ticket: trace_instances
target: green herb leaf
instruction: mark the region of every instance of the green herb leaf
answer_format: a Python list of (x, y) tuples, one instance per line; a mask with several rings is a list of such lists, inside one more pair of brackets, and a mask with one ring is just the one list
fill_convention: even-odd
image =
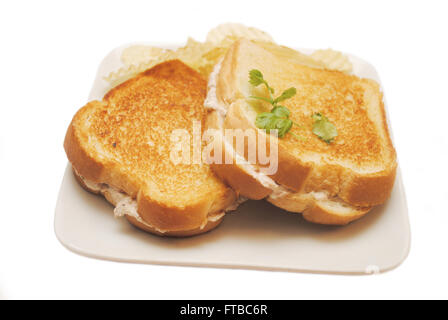
[(287, 108), (283, 106), (278, 105), (272, 109), (271, 112), (272, 113), (278, 117), (283, 118), (288, 118), (290, 114), (290, 110)]
[(330, 122), (328, 118), (320, 113), (315, 113), (315, 114), (311, 116), (314, 121), (313, 125), (312, 132), (316, 135), (322, 140), (329, 144), (330, 143), (331, 143), (338, 134), (336, 128), (333, 123)]
[(293, 124), (293, 123), (290, 119), (279, 117), (271, 112), (264, 112), (257, 115), (256, 121), (255, 123), (257, 127), (261, 129), (265, 129), (268, 134), (271, 130), (278, 129), (278, 137), (282, 138), (289, 132)]
[(257, 86), (265, 82), (262, 74), (259, 70), (253, 69), (249, 71), (249, 81), (253, 86)]
[(276, 129), (278, 129), (278, 137), (282, 138), (286, 135), (285, 134), (289, 132), (293, 124), (291, 120), (287, 119), (278, 119), (276, 122)]
[(261, 129), (266, 129), (268, 133), (270, 129), (275, 129), (276, 125), (276, 122), (278, 118), (273, 114), (269, 112), (264, 112), (257, 115), (255, 123), (256, 126)]
[(274, 93), (274, 89), (270, 87), (260, 71), (256, 69), (252, 69), (249, 73), (249, 83), (256, 87), (257, 86), (261, 84), (264, 84), (268, 90), (269, 93), (272, 101), (272, 94)]
[[(259, 70), (253, 69), (249, 73), (249, 83), (254, 86), (264, 84), (268, 90), (270, 98), (254, 96), (250, 96), (250, 98), (262, 100), (271, 104), (273, 107), (270, 112), (264, 112), (257, 115), (255, 122), (256, 126), (261, 129), (265, 129), (267, 133), (275, 129), (278, 133), (278, 137), (283, 138), (291, 129), (294, 123), (293, 121), (289, 119), (290, 111), (287, 107), (279, 105), (277, 103), (290, 98), (296, 94), (296, 89), (292, 87), (284, 91), (280, 96), (273, 100), (272, 94), (274, 93), (274, 89), (270, 87)], [(300, 136), (293, 134), (296, 138), (303, 139)], [(301, 125), (295, 124), (299, 126)]]
[(283, 92), (281, 95), (274, 100), (274, 104), (278, 104), (276, 103), (283, 101), (292, 97), (296, 94), (296, 88), (292, 87), (284, 91)]
[(272, 104), (272, 100), (268, 98), (255, 96), (250, 96), (249, 98), (261, 100), (265, 101), (271, 104)]

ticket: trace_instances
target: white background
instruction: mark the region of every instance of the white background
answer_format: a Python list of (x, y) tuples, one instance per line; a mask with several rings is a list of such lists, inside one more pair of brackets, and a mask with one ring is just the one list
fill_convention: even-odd
[[(301, 1), (130, 1), (60, 1), (0, 2), (0, 167), (0, 298), (157, 298), (162, 299), (251, 298), (448, 298), (448, 212), (446, 204), (448, 196), (447, 175), (448, 149), (448, 9), (446, 1)], [(66, 163), (66, 158), (62, 146), (65, 131), (74, 113), (85, 103), (99, 63), (110, 50), (127, 42), (146, 41), (184, 42), (188, 35), (203, 41), (208, 30), (220, 22), (240, 22), (267, 30), (280, 44), (309, 48), (332, 48), (352, 53), (369, 61), (377, 68), (384, 86), (408, 199), (412, 236), (411, 252), (407, 260), (398, 269), (382, 275), (357, 277), (337, 276), (123, 264), (88, 259), (69, 252), (58, 243), (53, 231), (53, 217), (58, 190)]]

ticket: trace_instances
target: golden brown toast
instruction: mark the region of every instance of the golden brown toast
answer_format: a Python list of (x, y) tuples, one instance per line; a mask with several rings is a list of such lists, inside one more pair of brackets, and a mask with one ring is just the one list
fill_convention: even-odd
[[(280, 53), (285, 51), (264, 46), (248, 40), (243, 39), (236, 42), (226, 54), (216, 77), (216, 96), (220, 109), (222, 128), (227, 129), (258, 129), (255, 125), (255, 119), (258, 113), (270, 110), (270, 104), (247, 98), (252, 95), (268, 95), (262, 89), (251, 86), (248, 81), (248, 75), (251, 68), (260, 70), (269, 84), (277, 93), (294, 86), (297, 90), (297, 94), (291, 98), (282, 102), (291, 112), (290, 118), (303, 127), (293, 127), (292, 132), (305, 138), (300, 140), (287, 133), (283, 138), (273, 139), (273, 143), (278, 144), (278, 171), (268, 177), (274, 185), (254, 179), (253, 173), (235, 163), (230, 165), (212, 165), (213, 170), (237, 191), (248, 198), (259, 199), (265, 197), (271, 202), (289, 211), (303, 212), (305, 217), (314, 222), (334, 224), (343, 224), (358, 218), (368, 211), (371, 207), (385, 202), (390, 195), (395, 180), (396, 162), (396, 155), (389, 135), (380, 87), (375, 81), (345, 74), (341, 72), (309, 67)], [(319, 139), (312, 131), (313, 120), (311, 116), (317, 112), (325, 115), (336, 126), (338, 134), (334, 141), (328, 144)], [(344, 212), (342, 221), (338, 214), (327, 210), (327, 216), (317, 212), (315, 216), (309, 214), (317, 204), (332, 201), (335, 206), (327, 204), (319, 207), (338, 208), (337, 212)], [(277, 193), (273, 196), (275, 185), (285, 189), (280, 197)], [(212, 112), (208, 117), (217, 117), (216, 112)], [(255, 170), (259, 170), (260, 164), (254, 164)], [(216, 128), (216, 121), (211, 121)]]
[(82, 185), (91, 191), (103, 194), (130, 222), (141, 228), (156, 234), (182, 236), (204, 232), (217, 225), (226, 211), (236, 200), (235, 193), (217, 178), (206, 164), (175, 164), (170, 161), (171, 133), (173, 129), (184, 129), (192, 134), (192, 120), (204, 122), (206, 113), (203, 104), (206, 93), (206, 82), (199, 74), (178, 60), (174, 60), (162, 63), (144, 72), (109, 91), (102, 101), (92, 101), (78, 111), (69, 127), (64, 144), (67, 155)]

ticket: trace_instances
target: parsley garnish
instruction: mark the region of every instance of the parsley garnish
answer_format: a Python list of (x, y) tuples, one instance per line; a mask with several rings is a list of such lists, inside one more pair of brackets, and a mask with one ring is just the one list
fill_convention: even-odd
[[(261, 129), (265, 129), (268, 134), (272, 130), (278, 130), (278, 137), (282, 138), (289, 132), (294, 124), (300, 126), (289, 119), (290, 111), (287, 107), (277, 104), (292, 97), (296, 94), (296, 89), (292, 87), (286, 90), (279, 96), (275, 98), (273, 97), (274, 91), (263, 77), (263, 74), (258, 70), (254, 69), (249, 72), (249, 83), (256, 87), (262, 84), (264, 84), (269, 94), (269, 98), (254, 96), (250, 96), (250, 98), (262, 100), (271, 104), (273, 108), (268, 112), (263, 112), (257, 115), (255, 123), (256, 126)], [(295, 135), (291, 132), (292, 135), (299, 139), (303, 139), (303, 137)]]
[[(289, 119), (290, 111), (287, 107), (277, 104), (292, 97), (296, 94), (296, 88), (292, 87), (284, 91), (281, 95), (276, 98), (273, 97), (274, 89), (270, 87), (260, 71), (252, 68), (249, 73), (249, 83), (256, 87), (262, 84), (265, 86), (269, 94), (269, 98), (256, 96), (250, 96), (250, 98), (265, 101), (272, 105), (270, 112), (263, 112), (258, 114), (256, 118), (255, 124), (258, 128), (263, 129), (268, 133), (272, 130), (278, 130), (278, 137), (282, 138), (292, 129), (293, 124), (300, 127), (300, 125)], [(316, 113), (311, 116), (314, 121), (312, 131), (316, 135), (322, 140), (329, 144), (331, 143), (338, 134), (336, 128), (333, 123), (330, 122), (329, 119), (320, 113)], [(292, 135), (297, 138), (303, 140), (304, 138), (291, 132)]]
[(328, 118), (320, 113), (316, 113), (312, 115), (312, 119), (314, 120), (312, 132), (316, 135), (322, 140), (329, 144), (330, 143), (331, 143), (338, 134), (335, 126), (330, 122)]

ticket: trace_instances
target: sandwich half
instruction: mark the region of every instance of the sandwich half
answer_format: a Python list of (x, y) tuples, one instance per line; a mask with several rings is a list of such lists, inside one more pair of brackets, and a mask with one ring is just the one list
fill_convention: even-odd
[(191, 135), (193, 119), (204, 125), (206, 114), (203, 104), (206, 94), (207, 83), (198, 73), (178, 60), (172, 60), (160, 64), (115, 87), (106, 94), (102, 101), (92, 101), (78, 111), (71, 122), (66, 135), (64, 146), (75, 175), (82, 186), (92, 192), (101, 194), (115, 206), (115, 216), (124, 216), (134, 225), (144, 230), (158, 235), (175, 236), (188, 236), (203, 233), (216, 227), (221, 222), (226, 211), (235, 209), (238, 203), (235, 192), (217, 178), (208, 165), (201, 163), (173, 163), (170, 158), (172, 143), (170, 139), (172, 130), (181, 129)]
[[(363, 216), (374, 206), (384, 203), (389, 197), (394, 184), (396, 169), (396, 154), (390, 138), (380, 87), (374, 80), (360, 78), (337, 71), (327, 70), (321, 66), (304, 63), (288, 49), (272, 44), (268, 46), (242, 38), (230, 48), (221, 63), (217, 65), (209, 80), (207, 98), (205, 104), (209, 111), (207, 124), (211, 128), (222, 130), (217, 138), (224, 148), (224, 154), (230, 154), (235, 160), (231, 163), (212, 163), (212, 170), (239, 194), (251, 199), (266, 199), (275, 205), (288, 211), (302, 213), (306, 220), (322, 224), (344, 225)], [(268, 91), (249, 83), (249, 71), (258, 69), (272, 88), (279, 93), (291, 87), (296, 88), (296, 94), (281, 103), (290, 110), (289, 118), (301, 127), (295, 126), (283, 137), (270, 137), (267, 144), (275, 144), (278, 149), (278, 170), (272, 174), (262, 173), (263, 164), (257, 159), (255, 163), (248, 160), (248, 142), (242, 152), (236, 152), (235, 142), (225, 138), (222, 129), (254, 129), (261, 135), (268, 135), (256, 125), (256, 116), (262, 112), (269, 112), (272, 107), (269, 103), (249, 97), (263, 95), (268, 98)], [(326, 142), (313, 132), (314, 117), (317, 113), (323, 115), (337, 128), (337, 136)]]

